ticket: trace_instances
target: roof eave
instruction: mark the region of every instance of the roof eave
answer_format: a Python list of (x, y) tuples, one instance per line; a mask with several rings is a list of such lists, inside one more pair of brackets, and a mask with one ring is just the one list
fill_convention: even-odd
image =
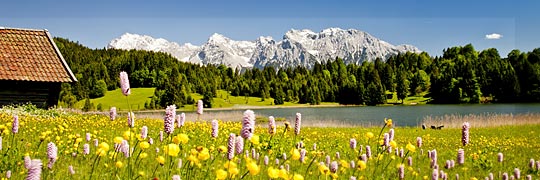
[(69, 67), (69, 66), (66, 62), (64, 58), (60, 52), (54, 41), (54, 40), (48, 30), (44, 29), (46, 30), (44, 30), (49, 40), (49, 41), (55, 50), (55, 51), (57, 55), (60, 59), (63, 65), (63, 66), (68, 73), (73, 83), (78, 81), (77, 79)]

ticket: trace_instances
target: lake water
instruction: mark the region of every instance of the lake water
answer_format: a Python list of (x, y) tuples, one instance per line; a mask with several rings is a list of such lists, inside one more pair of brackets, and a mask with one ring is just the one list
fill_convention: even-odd
[[(334, 107), (317, 107), (285, 108), (263, 109), (255, 109), (254, 111), (257, 116), (270, 116), (286, 118), (290, 122), (294, 122), (295, 114), (298, 112), (302, 114), (302, 122), (305, 123), (331, 122), (333, 124), (372, 125), (377, 125), (382, 124), (384, 118), (391, 118), (400, 126), (418, 126), (424, 117), (429, 116), (460, 115), (465, 115), (474, 114), (479, 115), (488, 113), (505, 114), (511, 114), (540, 113), (540, 104), (462, 104), (460, 105), (440, 105), (396, 106), (374, 106)], [(233, 114), (238, 114), (240, 119), (242, 110), (227, 110), (233, 112)], [(226, 111), (217, 111), (223, 113)]]

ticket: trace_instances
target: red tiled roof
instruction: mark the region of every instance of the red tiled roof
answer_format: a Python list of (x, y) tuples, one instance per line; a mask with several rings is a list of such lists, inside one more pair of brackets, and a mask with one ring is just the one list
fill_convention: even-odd
[(0, 80), (13, 80), (28, 81), (51, 82), (73, 82), (77, 81), (75, 77), (56, 46), (47, 30), (36, 30), (24, 29), (4, 28), (0, 27)]

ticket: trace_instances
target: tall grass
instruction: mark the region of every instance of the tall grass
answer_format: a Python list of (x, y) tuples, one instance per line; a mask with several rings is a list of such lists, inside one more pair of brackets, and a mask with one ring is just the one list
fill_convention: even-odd
[(469, 122), (472, 127), (495, 127), (511, 125), (521, 125), (536, 124), (540, 124), (540, 113), (512, 114), (488, 113), (483, 114), (472, 114), (462, 115), (456, 114), (440, 116), (427, 116), (423, 118), (422, 123), (428, 126), (434, 125), (435, 126), (439, 126), (444, 125), (445, 128), (460, 128), (464, 122)]

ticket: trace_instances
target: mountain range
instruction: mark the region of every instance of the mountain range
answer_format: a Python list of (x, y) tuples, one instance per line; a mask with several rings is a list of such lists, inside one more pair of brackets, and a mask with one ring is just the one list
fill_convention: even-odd
[(108, 44), (107, 48), (121, 49), (129, 50), (134, 49), (169, 53), (174, 57), (181, 61), (199, 64), (222, 64), (234, 68), (262, 68), (266, 66), (280, 67), (293, 67), (298, 65), (310, 68), (317, 62), (322, 62), (339, 57), (343, 59), (346, 64), (354, 63), (359, 65), (364, 61), (372, 61), (379, 57), (384, 60), (393, 55), (410, 51), (417, 53), (422, 51), (412, 45), (393, 45), (377, 38), (365, 32), (354, 29), (327, 28), (317, 33), (307, 29), (301, 30), (297, 30), (293, 29), (286, 32), (282, 39), (277, 41), (270, 37), (260, 37), (253, 41), (237, 41), (216, 33), (210, 36), (207, 42), (200, 46), (198, 46), (188, 43), (182, 45), (160, 38), (154, 38), (146, 35), (142, 35), (127, 33), (118, 38), (114, 39)]

